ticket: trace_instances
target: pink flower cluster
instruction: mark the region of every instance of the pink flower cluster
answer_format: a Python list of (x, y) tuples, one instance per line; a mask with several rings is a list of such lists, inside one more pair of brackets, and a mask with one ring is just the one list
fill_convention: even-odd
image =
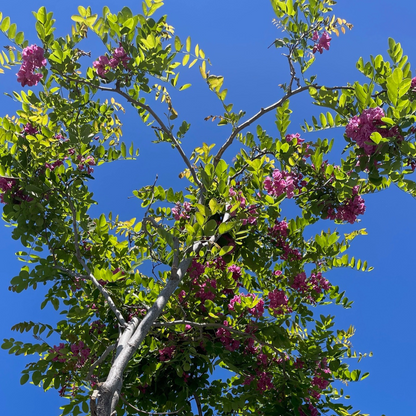
[(214, 300), (216, 295), (215, 292), (216, 287), (217, 289), (217, 284), (215, 279), (210, 279), (205, 282), (201, 283), (197, 282), (199, 289), (195, 294), (196, 298), (200, 299), (203, 305), (206, 300), (210, 300), (212, 301)]
[[(216, 335), (220, 340), (224, 346), (227, 350), (232, 352), (239, 348), (240, 344), (240, 341), (233, 338), (232, 337), (230, 331), (224, 328), (220, 328), (216, 331)], [(228, 321), (224, 321), (223, 324), (225, 326), (229, 326)]]
[(114, 69), (118, 67), (120, 63), (126, 68), (131, 58), (127, 56), (127, 54), (124, 49), (121, 45), (119, 48), (115, 48), (111, 58), (109, 58), (105, 55), (99, 57), (98, 60), (93, 62), (93, 66), (96, 70), (98, 75), (102, 78), (109, 71), (108, 67)]
[(189, 202), (185, 202), (181, 205), (182, 204), (178, 201), (172, 209), (172, 211), (175, 220), (188, 219), (190, 218), (189, 213), (191, 210), (191, 205)]
[(173, 354), (175, 351), (176, 347), (174, 346), (169, 346), (171, 347), (166, 347), (162, 349), (159, 350), (159, 360), (163, 362), (172, 359)]
[(332, 220), (337, 220), (344, 221), (348, 222), (352, 224), (354, 223), (358, 215), (363, 215), (366, 209), (364, 200), (358, 193), (359, 186), (355, 186), (353, 189), (353, 194), (352, 198), (340, 205), (336, 207), (329, 207), (327, 213), (327, 217)]
[[(259, 299), (259, 300), (253, 308), (248, 308), (249, 313), (258, 318), (262, 316), (264, 313), (264, 303), (263, 299)], [(232, 298), (228, 306), (229, 311), (235, 311), (235, 303), (241, 304), (242, 300), (242, 298), (247, 297), (251, 297), (253, 300), (257, 297), (253, 294), (247, 293), (249, 294), (236, 295)]]
[(105, 327), (105, 324), (100, 320), (95, 320), (90, 324), (90, 328), (89, 332), (90, 334), (94, 333), (101, 334), (103, 331)]
[(319, 294), (323, 292), (328, 291), (331, 287), (329, 281), (322, 276), (321, 272), (312, 273), (310, 278), (308, 280), (304, 271), (296, 275), (293, 281), (290, 285), (293, 289), (306, 296), (311, 303), (315, 303), (315, 301), (311, 294), (312, 291)]
[(57, 347), (56, 345), (51, 349), (49, 351), (50, 354), (57, 354), (52, 360), (52, 361), (59, 362), (65, 362), (67, 358), (66, 357), (66, 353), (65, 355), (59, 351), (65, 348), (65, 344), (61, 343)]
[(317, 362), (317, 367), (315, 371), (315, 374), (311, 382), (311, 388), (309, 389), (309, 393), (314, 399), (319, 400), (321, 396), (321, 391), (326, 389), (331, 382), (325, 378), (325, 374), (330, 374), (331, 372), (329, 368), (328, 369), (328, 364), (326, 358), (321, 359), (323, 360)]
[(32, 86), (37, 85), (37, 84), (43, 76), (43, 75), (39, 73), (34, 73), (35, 69), (40, 68), (46, 66), (46, 60), (44, 57), (44, 50), (36, 45), (32, 45), (23, 49), (22, 54), (22, 58), (23, 62), (17, 74), (17, 81), (21, 83), (22, 87), (27, 86), (25, 85)]
[(27, 123), (24, 127), (22, 132), (21, 133), (25, 135), (30, 135), (34, 136), (40, 132), (30, 123)]
[(274, 291), (269, 292), (268, 297), (268, 298), (270, 302), (269, 306), (273, 313), (279, 315), (293, 312), (292, 311), (292, 310), (288, 305), (288, 299), (284, 291), (277, 289), (272, 290)]
[(273, 227), (269, 227), (268, 230), (268, 234), (273, 237), (276, 238), (287, 237), (288, 233), (288, 225), (286, 221), (279, 221), (276, 219)]
[(94, 166), (96, 163), (94, 157), (90, 155), (91, 156), (84, 157), (80, 155), (77, 156), (78, 165), (79, 166), (77, 166), (80, 171), (87, 170), (88, 174), (90, 174), (95, 170), (91, 167)]
[(416, 92), (416, 77), (412, 78), (411, 82), (411, 86), (410, 89), (414, 92)]
[[(90, 349), (86, 347), (82, 340), (78, 342), (74, 344), (72, 344), (70, 348), (74, 358), (75, 358), (75, 364), (76, 368), (81, 368), (89, 357), (90, 353)], [(53, 348), (49, 350), (49, 354), (58, 354), (51, 360), (53, 361), (62, 362), (66, 362), (69, 358), (67, 353), (62, 353), (61, 350), (66, 348), (66, 344), (60, 343), (57, 347), (56, 344)]]
[[(195, 297), (201, 300), (201, 309), (205, 310), (204, 304), (206, 300), (214, 300), (216, 295), (217, 283), (215, 279), (208, 279), (202, 282), (200, 278), (204, 273), (206, 266), (200, 263), (194, 258), (188, 271), (190, 276), (192, 280), (192, 284), (196, 289)], [(187, 294), (183, 291), (179, 295), (179, 300), (182, 304), (183, 299)]]
[(312, 41), (316, 42), (313, 48), (313, 52), (314, 54), (318, 51), (321, 55), (324, 49), (329, 50), (330, 44), (331, 39), (332, 39), (326, 31), (322, 34), (320, 38), (319, 39), (319, 35), (317, 31), (316, 30), (313, 34)]
[[(313, 405), (309, 403), (308, 405), (308, 409), (309, 411), (308, 415), (313, 416), (319, 416), (319, 412), (318, 411)], [(301, 407), (298, 408), (300, 416), (307, 416), (307, 414), (303, 411)]]
[(71, 345), (71, 350), (73, 354), (77, 359), (76, 367), (78, 368), (82, 367), (87, 360), (90, 354), (90, 349), (86, 347), (82, 340), (77, 343)]
[(271, 374), (265, 371), (262, 371), (258, 370), (257, 372), (256, 370), (257, 376), (251, 375), (246, 378), (243, 382), (244, 385), (248, 385), (252, 383), (253, 381), (257, 380), (257, 390), (261, 392), (263, 392), (267, 390), (270, 390), (274, 388), (274, 386), (272, 382), (272, 378)]
[(377, 132), (383, 137), (395, 137), (397, 140), (402, 141), (403, 137), (400, 133), (397, 125), (389, 129), (382, 128), (386, 124), (381, 120), (385, 115), (383, 109), (379, 107), (364, 109), (360, 116), (355, 116), (350, 119), (347, 125), (345, 133), (347, 137), (348, 137), (355, 141), (359, 147), (364, 149), (365, 153), (368, 155), (375, 153), (377, 147), (370, 137), (372, 133)]
[(63, 161), (61, 160), (56, 160), (55, 162), (51, 163), (45, 163), (45, 167), (50, 170), (52, 171), (57, 167), (63, 165)]
[(232, 272), (232, 278), (237, 282), (240, 280), (241, 276), (241, 269), (238, 265), (237, 267), (235, 264), (228, 267), (228, 269), (229, 272)]
[(0, 193), (0, 203), (7, 203), (4, 199), (4, 194), (15, 204), (19, 204), (23, 201), (31, 201), (32, 198), (25, 194), (22, 189), (17, 186), (17, 182), (15, 179), (3, 177), (0, 177), (0, 191), (3, 193)]
[(274, 227), (268, 227), (268, 234), (276, 240), (276, 246), (283, 250), (283, 252), (280, 257), (284, 260), (299, 260), (303, 257), (301, 253), (297, 248), (292, 248), (286, 240), (287, 235), (288, 225), (286, 221), (279, 221), (276, 219)]
[(264, 179), (264, 187), (270, 196), (271, 195), (277, 197), (285, 193), (288, 198), (293, 198), (294, 194), (295, 185), (294, 181), (294, 177), (289, 173), (285, 171), (281, 172), (279, 169), (275, 169), (272, 174), (272, 178), (268, 176)]

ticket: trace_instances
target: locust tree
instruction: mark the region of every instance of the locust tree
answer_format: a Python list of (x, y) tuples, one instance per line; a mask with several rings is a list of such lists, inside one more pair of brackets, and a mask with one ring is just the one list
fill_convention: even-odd
[[(165, 15), (160, 0), (145, 0), (142, 14), (135, 15), (126, 7), (117, 12), (79, 7), (70, 34), (56, 38), (54, 15), (43, 7), (33, 13), (38, 39), (27, 39), (11, 20), (0, 13), (0, 29), (11, 43), (0, 56), (1, 68), (17, 70), (16, 85), (5, 92), (22, 107), (0, 119), (0, 186), (4, 221), (11, 226), (11, 236), (24, 246), (16, 255), (26, 263), (9, 287), (16, 293), (45, 284), (48, 290), (40, 308), (50, 303), (61, 317), (56, 324), (27, 321), (14, 325), (13, 330), (33, 333), (37, 341), (30, 344), (7, 338), (1, 347), (14, 354), (34, 354), (34, 361), (24, 368), (21, 383), (30, 382), (46, 390), (54, 388), (70, 401), (61, 408), (62, 414), (104, 416), (144, 413), (190, 415), (316, 415), (327, 413), (348, 416), (352, 407), (341, 402), (344, 393), (336, 382), (357, 381), (366, 377), (346, 359), (359, 356), (351, 346), (352, 329), (333, 330), (334, 316), (325, 315), (325, 305), (335, 303), (347, 309), (351, 304), (341, 289), (326, 278), (327, 271), (341, 266), (369, 271), (368, 262), (350, 257), (347, 250), (355, 237), (366, 232), (359, 228), (342, 236), (336, 229), (337, 223), (355, 223), (365, 211), (365, 195), (395, 184), (414, 195), (415, 185), (408, 177), (415, 168), (416, 83), (400, 45), (390, 38), (387, 56), (356, 64), (369, 81), (338, 86), (321, 84), (311, 73), (314, 61), (329, 53), (332, 38), (352, 28), (351, 24), (333, 14), (334, 0), (271, 1), (271, 17), (283, 34), (271, 43), (289, 70), (274, 103), (266, 103), (252, 115), (227, 100), (226, 79), (216, 74), (199, 43), (176, 36)], [(161, 146), (164, 152), (178, 152), (183, 164), (181, 176), (188, 183), (178, 190), (157, 181), (131, 191), (143, 207), (139, 219), (120, 218), (116, 213), (90, 214), (96, 203), (90, 189), (91, 179), (100, 179), (100, 165), (120, 160), (141, 167), (136, 142), (130, 146), (122, 140), (122, 117), (134, 118), (148, 126), (148, 137), (140, 138), (140, 146)], [(185, 113), (178, 113), (172, 94), (187, 89), (186, 74), (199, 68), (202, 83), (219, 99), (223, 113), (206, 117), (219, 125), (215, 146), (197, 142)], [(303, 127), (290, 125), (291, 98), (303, 94), (325, 110), (318, 119), (306, 114)], [(334, 142), (327, 139), (308, 140), (308, 132), (343, 126), (346, 151), (332, 164), (326, 160)], [(87, 35), (101, 40), (101, 53), (95, 57), (83, 46)], [(274, 115), (277, 131), (266, 132), (261, 125), (264, 116)], [(314, 224), (325, 230), (310, 238), (304, 229)], [(192, 139), (196, 149), (188, 155), (181, 143)], [(229, 378), (218, 376), (220, 366), (232, 372)], [(58, 335), (59, 344), (49, 341)]]

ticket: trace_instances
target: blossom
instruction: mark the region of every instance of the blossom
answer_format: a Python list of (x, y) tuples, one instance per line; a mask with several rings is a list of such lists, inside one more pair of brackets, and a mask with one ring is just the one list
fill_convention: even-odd
[(350, 199), (346, 201), (342, 204), (336, 207), (330, 207), (327, 212), (327, 217), (332, 220), (336, 220), (345, 221), (353, 224), (358, 216), (364, 214), (366, 208), (364, 199), (358, 194), (359, 187), (355, 186), (352, 191), (353, 195)]
[(295, 188), (293, 175), (285, 171), (281, 172), (279, 169), (275, 169), (272, 174), (272, 177), (267, 176), (264, 181), (264, 187), (268, 194), (277, 197), (285, 193), (289, 199), (293, 197)]
[[(329, 35), (326, 31), (321, 35), (321, 37), (318, 43), (314, 44), (313, 51), (314, 55), (318, 50), (321, 55), (323, 51), (323, 49), (329, 50), (330, 42), (332, 38)], [(317, 35), (316, 37), (317, 32), (315, 32), (313, 36), (313, 40), (317, 41)]]
[(307, 288), (308, 288), (306, 275), (305, 272), (302, 272), (295, 276), (293, 283), (291, 285), (292, 288), (302, 293), (306, 292)]
[(241, 276), (241, 268), (239, 267), (234, 264), (228, 267), (228, 269), (229, 272), (232, 272), (232, 277), (236, 282), (240, 280)]
[(95, 158), (91, 155), (84, 157), (80, 155), (77, 156), (78, 165), (78, 169), (82, 171), (86, 169), (89, 175), (90, 174), (95, 170), (91, 167), (96, 164)]
[(188, 215), (191, 210), (191, 205), (189, 202), (185, 202), (181, 205), (182, 204), (178, 201), (172, 209), (172, 211), (175, 220), (188, 219), (191, 217)]
[(363, 111), (359, 116), (355, 116), (350, 119), (347, 125), (345, 132), (346, 136), (355, 141), (359, 147), (364, 149), (366, 155), (374, 154), (377, 148), (376, 144), (372, 141), (371, 136), (372, 133), (377, 132), (383, 137), (392, 137), (399, 141), (404, 140), (397, 125), (387, 129), (386, 126), (382, 119), (385, 115), (384, 110), (379, 107), (364, 109)]
[(268, 297), (270, 301), (270, 309), (275, 313), (279, 314), (283, 314), (286, 307), (287, 307), (288, 303), (288, 299), (284, 291), (277, 289), (274, 290), (270, 292), (269, 291)]
[(47, 62), (44, 56), (44, 50), (36, 45), (32, 45), (23, 49), (22, 54), (22, 58), (23, 62), (17, 74), (17, 81), (21, 83), (22, 87), (27, 86), (25, 85), (32, 86), (37, 85), (37, 84), (43, 76), (43, 75), (39, 73), (34, 73), (35, 69), (45, 67)]
[(416, 91), (416, 77), (414, 77), (413, 79), (412, 77), (411, 83), (411, 87), (410, 87), (412, 91)]
[(105, 55), (100, 56), (97, 60), (93, 62), (93, 66), (96, 70), (97, 74), (102, 78), (109, 70), (107, 67), (114, 69), (118, 67), (121, 62), (124, 68), (127, 68), (127, 65), (131, 58), (127, 56), (127, 54), (122, 46), (114, 49), (111, 58), (109, 58)]
[(96, 70), (98, 75), (101, 77), (103, 77), (108, 71), (108, 69), (106, 69), (106, 66), (109, 65), (109, 60), (107, 56), (103, 55), (98, 58), (98, 60), (93, 62), (93, 66)]
[(61, 362), (65, 362), (66, 360), (66, 355), (59, 351), (65, 348), (65, 344), (61, 343), (57, 347), (56, 345), (51, 349), (49, 351), (50, 354), (58, 354), (51, 360), (54, 361)]
[[(231, 337), (231, 333), (225, 328), (220, 328), (216, 331), (216, 335), (220, 340), (223, 345), (224, 345), (225, 349), (232, 352), (239, 348), (240, 344), (240, 341)], [(224, 321), (223, 324), (225, 326), (229, 326), (228, 321)]]
[(44, 52), (43, 48), (39, 47), (36, 45), (32, 45), (23, 49), (22, 54), (22, 58), (24, 62), (31, 63), (33, 66), (38, 68), (46, 66), (47, 61), (44, 57)]
[(166, 347), (162, 349), (159, 350), (159, 358), (161, 362), (167, 361), (171, 359), (176, 348), (175, 346), (169, 346), (171, 347)]

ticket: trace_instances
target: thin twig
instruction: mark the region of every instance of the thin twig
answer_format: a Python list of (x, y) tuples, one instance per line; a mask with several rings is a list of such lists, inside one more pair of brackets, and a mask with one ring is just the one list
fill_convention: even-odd
[(88, 266), (83, 259), (79, 247), (79, 236), (76, 218), (76, 213), (75, 208), (70, 195), (67, 195), (68, 199), (68, 203), (72, 214), (72, 219), (74, 235), (74, 242), (76, 254), (77, 259), (87, 273), (88, 275), (88, 279), (91, 280), (94, 285), (99, 291), (105, 299), (122, 327), (126, 327), (126, 322), (122, 314), (118, 309), (115, 304), (108, 292), (97, 280), (92, 273)]

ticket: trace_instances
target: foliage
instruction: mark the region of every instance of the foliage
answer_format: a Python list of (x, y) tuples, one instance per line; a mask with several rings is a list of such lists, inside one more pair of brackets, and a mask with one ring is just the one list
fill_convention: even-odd
[[(0, 14), (0, 28), (14, 46), (0, 55), (0, 65), (7, 69), (21, 64), (17, 80), (26, 88), (9, 96), (22, 104), (15, 116), (0, 118), (0, 184), (4, 221), (13, 226), (11, 235), (25, 247), (16, 255), (26, 263), (10, 285), (15, 293), (44, 283), (49, 288), (41, 307), (51, 303), (63, 318), (56, 326), (31, 322), (16, 324), (13, 330), (33, 333), (39, 342), (25, 344), (14, 339), (5, 340), (1, 347), (15, 354), (38, 354), (38, 359), (23, 369), (22, 384), (30, 381), (46, 390), (53, 387), (70, 400), (61, 414), (123, 415), (143, 412), (172, 412), (183, 415), (241, 414), (284, 415), (350, 414), (351, 407), (338, 401), (345, 395), (335, 382), (357, 381), (368, 376), (350, 368), (347, 359), (358, 355), (349, 343), (355, 329), (334, 330), (334, 317), (314, 313), (318, 307), (333, 303), (349, 308), (352, 302), (323, 276), (332, 268), (343, 267), (370, 270), (366, 261), (350, 258), (346, 252), (355, 236), (366, 234), (362, 228), (344, 236), (332, 228), (308, 238), (310, 226), (320, 221), (354, 223), (365, 210), (363, 195), (383, 189), (395, 183), (414, 196), (416, 186), (408, 177), (416, 166), (415, 130), (416, 84), (400, 45), (389, 39), (388, 59), (378, 56), (356, 66), (370, 81), (335, 87), (316, 84), (316, 76), (304, 77), (316, 58), (330, 49), (330, 36), (353, 26), (332, 14), (333, 0), (272, 1), (276, 23), (286, 34), (271, 44), (285, 51), (290, 73), (279, 100), (248, 118), (228, 101), (223, 77), (209, 73), (209, 62), (200, 46), (178, 38), (164, 16), (154, 17), (163, 3), (159, 0), (145, 0), (142, 15), (135, 15), (126, 7), (115, 15), (105, 6), (100, 17), (80, 5), (70, 35), (55, 38), (53, 14), (42, 7), (34, 14), (40, 45), (32, 45), (10, 20)], [(137, 158), (138, 150), (121, 141), (122, 125), (119, 114), (128, 103), (154, 132), (157, 143), (166, 142), (182, 156), (188, 187), (177, 191), (155, 183), (132, 192), (143, 206), (144, 218), (125, 220), (107, 213), (92, 219), (89, 211), (95, 202), (88, 185), (104, 163)], [(224, 114), (209, 117), (228, 127), (229, 137), (219, 144), (218, 151), (202, 142), (188, 158), (180, 145), (191, 126), (176, 110), (169, 91), (190, 88), (190, 84), (179, 85), (179, 68), (198, 65), (203, 79), (223, 105)], [(333, 142), (326, 139), (307, 143), (299, 133), (290, 132), (290, 97), (308, 92), (316, 104), (329, 110), (303, 125), (305, 132), (345, 126), (346, 156), (336, 165), (327, 161)], [(80, 46), (89, 32), (102, 40), (102, 55), (94, 60)], [(260, 125), (248, 132), (263, 115), (275, 111), (279, 137), (271, 137)], [(166, 117), (160, 117), (148, 101), (152, 96), (166, 106)], [(236, 139), (242, 145), (230, 164), (224, 156)], [(217, 377), (219, 366), (233, 373), (228, 379)], [(62, 339), (59, 345), (48, 344), (48, 338), (55, 333)], [(294, 203), (299, 214), (292, 217)]]

